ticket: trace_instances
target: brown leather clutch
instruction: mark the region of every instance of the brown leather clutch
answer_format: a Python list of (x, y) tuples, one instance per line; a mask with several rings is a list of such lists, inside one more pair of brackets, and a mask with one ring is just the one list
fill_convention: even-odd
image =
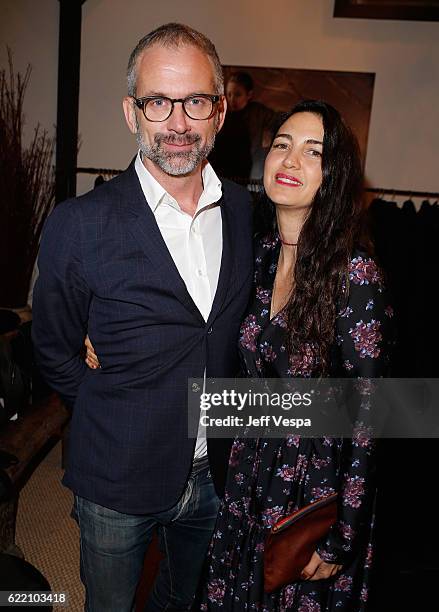
[(290, 515), (282, 519), (273, 526), (265, 543), (264, 558), (264, 590), (269, 593), (300, 579), (301, 572), (309, 561), (319, 540), (324, 537), (337, 519), (337, 493), (333, 493), (310, 504), (294, 512)]

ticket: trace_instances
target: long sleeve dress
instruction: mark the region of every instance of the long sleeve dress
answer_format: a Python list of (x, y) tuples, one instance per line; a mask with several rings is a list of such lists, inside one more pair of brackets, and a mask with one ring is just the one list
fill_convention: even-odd
[[(280, 439), (235, 439), (231, 452), (225, 497), (221, 505), (208, 556), (206, 575), (200, 607), (201, 611), (318, 612), (358, 612), (366, 610), (368, 583), (373, 551), (373, 510), (375, 495), (374, 472), (374, 442), (360, 431), (352, 439), (304, 438), (292, 434)], [(374, 260), (359, 252), (353, 254), (349, 267), (349, 298), (336, 317), (336, 340), (333, 348), (331, 374), (338, 377), (381, 377), (387, 374), (393, 314), (380, 272)], [(263, 565), (264, 543), (271, 527), (285, 515), (335, 491), (339, 491), (337, 522), (316, 549), (326, 562), (343, 564), (342, 572), (329, 580), (295, 582), (272, 594), (265, 593), (263, 587)], [(245, 371), (249, 377), (311, 377), (315, 363), (312, 347), (306, 345), (299, 355), (288, 358), (285, 347), (286, 321), (282, 310), (270, 320), (270, 302), (280, 248), (279, 236), (275, 234), (258, 240), (255, 247), (255, 278), (253, 295), (247, 315), (241, 326), (240, 347)]]

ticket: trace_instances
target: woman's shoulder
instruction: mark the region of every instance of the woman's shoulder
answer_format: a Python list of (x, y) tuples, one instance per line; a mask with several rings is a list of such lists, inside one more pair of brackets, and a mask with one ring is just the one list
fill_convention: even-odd
[(377, 287), (384, 287), (384, 274), (378, 262), (376, 257), (367, 252), (364, 248), (358, 247), (354, 249), (354, 250), (348, 264), (348, 275), (350, 284), (362, 286), (367, 285), (377, 285)]
[(340, 347), (342, 370), (352, 376), (367, 376), (380, 377), (388, 374), (388, 366), (393, 347), (395, 334), (393, 321), (394, 313), (389, 293), (385, 285), (383, 272), (374, 256), (362, 249), (356, 249), (352, 254), (348, 267), (348, 286), (338, 306), (336, 344)]
[(343, 275), (340, 294), (337, 306), (338, 310), (338, 317), (345, 318), (352, 313), (361, 313), (362, 319), (377, 316), (378, 311), (387, 310), (390, 315), (391, 301), (385, 280), (385, 276), (375, 256), (363, 248), (357, 248), (353, 250), (347, 268), (347, 272)]
[(393, 315), (393, 310), (389, 293), (386, 283), (385, 275), (378, 262), (377, 258), (364, 249), (356, 248), (353, 253), (348, 265), (347, 275), (343, 281), (342, 296), (338, 305), (339, 311), (338, 316), (342, 319), (352, 319), (351, 314), (358, 317), (361, 324), (378, 319), (384, 315), (390, 319)]

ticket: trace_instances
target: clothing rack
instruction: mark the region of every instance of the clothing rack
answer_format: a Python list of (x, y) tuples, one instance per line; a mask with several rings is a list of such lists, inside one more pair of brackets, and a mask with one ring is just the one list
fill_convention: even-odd
[(76, 167), (76, 174), (83, 173), (81, 174), (103, 175), (114, 176), (122, 173), (125, 170), (119, 169), (94, 168), (90, 167)]
[[(403, 196), (410, 198), (413, 197), (431, 199), (439, 199), (439, 193), (409, 190), (402, 190), (389, 188), (367, 187), (363, 190), (369, 193), (375, 193), (378, 195)], [(95, 168), (89, 167), (76, 167), (76, 173), (110, 176), (114, 176), (123, 172), (121, 169)], [(240, 184), (244, 184), (251, 188), (262, 186), (262, 179), (248, 179), (248, 180), (237, 177), (233, 177), (230, 179)]]
[(433, 199), (439, 199), (439, 193), (418, 191), (410, 191), (393, 189), (385, 188), (375, 188), (367, 187), (364, 191), (371, 193), (375, 193), (379, 196), (380, 195), (401, 196), (405, 196), (409, 198), (414, 197), (418, 198)]

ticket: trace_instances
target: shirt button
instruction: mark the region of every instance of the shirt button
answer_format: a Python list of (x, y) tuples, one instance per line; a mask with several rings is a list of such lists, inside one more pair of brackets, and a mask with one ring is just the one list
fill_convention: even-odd
[(199, 277), (205, 276), (205, 274), (204, 270), (200, 269), (196, 269), (198, 270), (196, 272)]

